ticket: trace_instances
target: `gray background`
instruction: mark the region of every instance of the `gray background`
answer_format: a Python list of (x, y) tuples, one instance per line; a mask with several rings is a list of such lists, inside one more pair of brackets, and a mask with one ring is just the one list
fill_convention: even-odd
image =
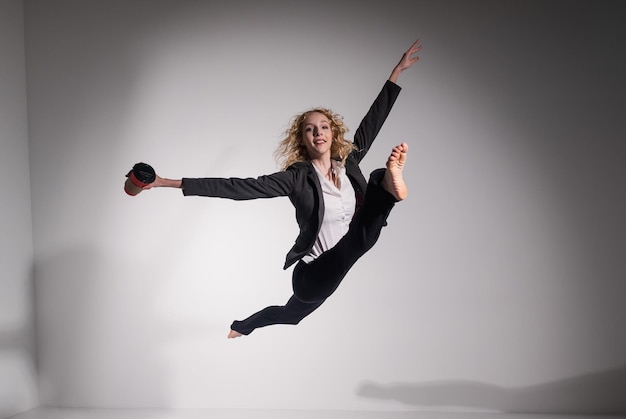
[[(603, 1), (416, 1), (299, 3), (284, 1), (253, 2), (167, 1), (3, 0), (1, 18), (2, 198), (0, 365), (0, 417), (36, 406), (398, 410), (431, 409), (624, 413), (626, 396), (626, 304), (626, 229), (624, 92), (625, 57), (622, 3)], [(137, 160), (152, 163), (162, 176), (255, 176), (278, 170), (272, 154), (291, 116), (314, 106), (327, 106), (344, 115), (353, 131), (397, 61), (417, 37), (424, 44), (420, 62), (401, 76), (402, 94), (363, 167), (365, 173), (383, 164), (392, 145), (406, 140), (412, 149), (406, 173), (411, 195), (393, 212), (377, 246), (358, 263), (332, 298), (297, 327), (279, 326), (259, 330), (240, 340), (226, 340), (229, 324), (269, 304), (283, 304), (290, 295), (290, 272), (280, 268), (297, 231), (288, 199), (239, 202), (182, 197), (179, 190), (157, 190), (131, 198), (122, 191), (124, 175)]]

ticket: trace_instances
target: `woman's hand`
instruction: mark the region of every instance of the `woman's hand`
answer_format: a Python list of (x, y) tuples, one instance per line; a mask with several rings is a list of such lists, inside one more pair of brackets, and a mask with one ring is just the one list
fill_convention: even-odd
[(412, 55), (418, 52), (422, 49), (422, 47), (418, 38), (411, 46), (402, 56), (401, 60), (399, 62), (395, 67), (392, 72), (390, 78), (389, 76), (389, 81), (396, 83), (400, 73), (412, 66), (416, 62), (419, 60), (419, 56), (414, 56)]
[(181, 188), (182, 186), (182, 180), (176, 180), (161, 178), (160, 176), (156, 175), (155, 181), (143, 187), (143, 190), (148, 190), (155, 187), (162, 187)]

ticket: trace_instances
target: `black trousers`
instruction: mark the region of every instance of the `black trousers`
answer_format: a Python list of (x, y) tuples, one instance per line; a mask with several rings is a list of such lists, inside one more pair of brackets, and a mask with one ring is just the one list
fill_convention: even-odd
[(284, 306), (270, 306), (241, 321), (234, 321), (231, 326), (232, 330), (247, 335), (257, 328), (275, 324), (288, 324), (295, 325), (318, 308), (337, 288), (354, 263), (375, 244), (391, 210), (397, 201), (393, 196), (382, 188), (381, 183), (386, 169), (377, 169), (371, 174), (362, 206), (356, 212), (350, 224), (348, 231), (337, 244), (310, 263), (299, 261), (293, 270), (292, 283), (294, 293)]

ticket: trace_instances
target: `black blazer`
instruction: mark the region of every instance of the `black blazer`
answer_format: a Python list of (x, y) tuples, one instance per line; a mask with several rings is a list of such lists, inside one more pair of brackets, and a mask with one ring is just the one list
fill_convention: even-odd
[[(307, 254), (312, 248), (319, 232), (325, 210), (321, 186), (317, 175), (311, 162), (296, 162), (283, 171), (254, 178), (182, 178), (183, 195), (188, 196), (203, 196), (242, 200), (288, 196), (295, 208), (296, 216), (300, 231), (295, 243), (287, 255), (284, 267), (286, 269)], [(402, 88), (391, 81), (387, 81), (355, 132), (353, 141), (356, 147), (346, 160), (346, 173), (351, 182), (357, 196), (357, 204), (366, 192), (367, 182), (359, 167), (360, 161), (364, 158), (390, 112)]]

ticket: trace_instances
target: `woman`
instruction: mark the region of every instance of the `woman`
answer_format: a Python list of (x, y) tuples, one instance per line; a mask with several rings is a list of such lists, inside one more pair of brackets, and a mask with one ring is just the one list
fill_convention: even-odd
[(156, 180), (144, 188), (163, 187), (182, 188), (184, 196), (202, 196), (244, 200), (288, 196), (295, 208), (300, 232), (293, 246), (287, 255), (284, 270), (296, 263), (292, 277), (293, 294), (284, 306), (269, 306), (244, 320), (233, 322), (228, 337), (232, 338), (247, 335), (257, 328), (275, 324), (297, 324), (316, 309), (333, 293), (354, 263), (375, 244), (393, 206), (407, 196), (407, 190), (402, 174), (409, 146), (403, 143), (393, 148), (384, 168), (375, 170), (366, 181), (358, 165), (369, 149), (387, 117), (400, 91), (397, 81), (400, 74), (420, 59), (412, 55), (422, 49), (418, 39), (404, 54), (356, 131), (353, 143), (343, 138), (347, 130), (340, 116), (325, 108), (313, 109), (295, 117), (276, 153), (283, 161), (283, 171), (253, 179), (229, 178), (198, 178), (166, 179), (156, 175)]

